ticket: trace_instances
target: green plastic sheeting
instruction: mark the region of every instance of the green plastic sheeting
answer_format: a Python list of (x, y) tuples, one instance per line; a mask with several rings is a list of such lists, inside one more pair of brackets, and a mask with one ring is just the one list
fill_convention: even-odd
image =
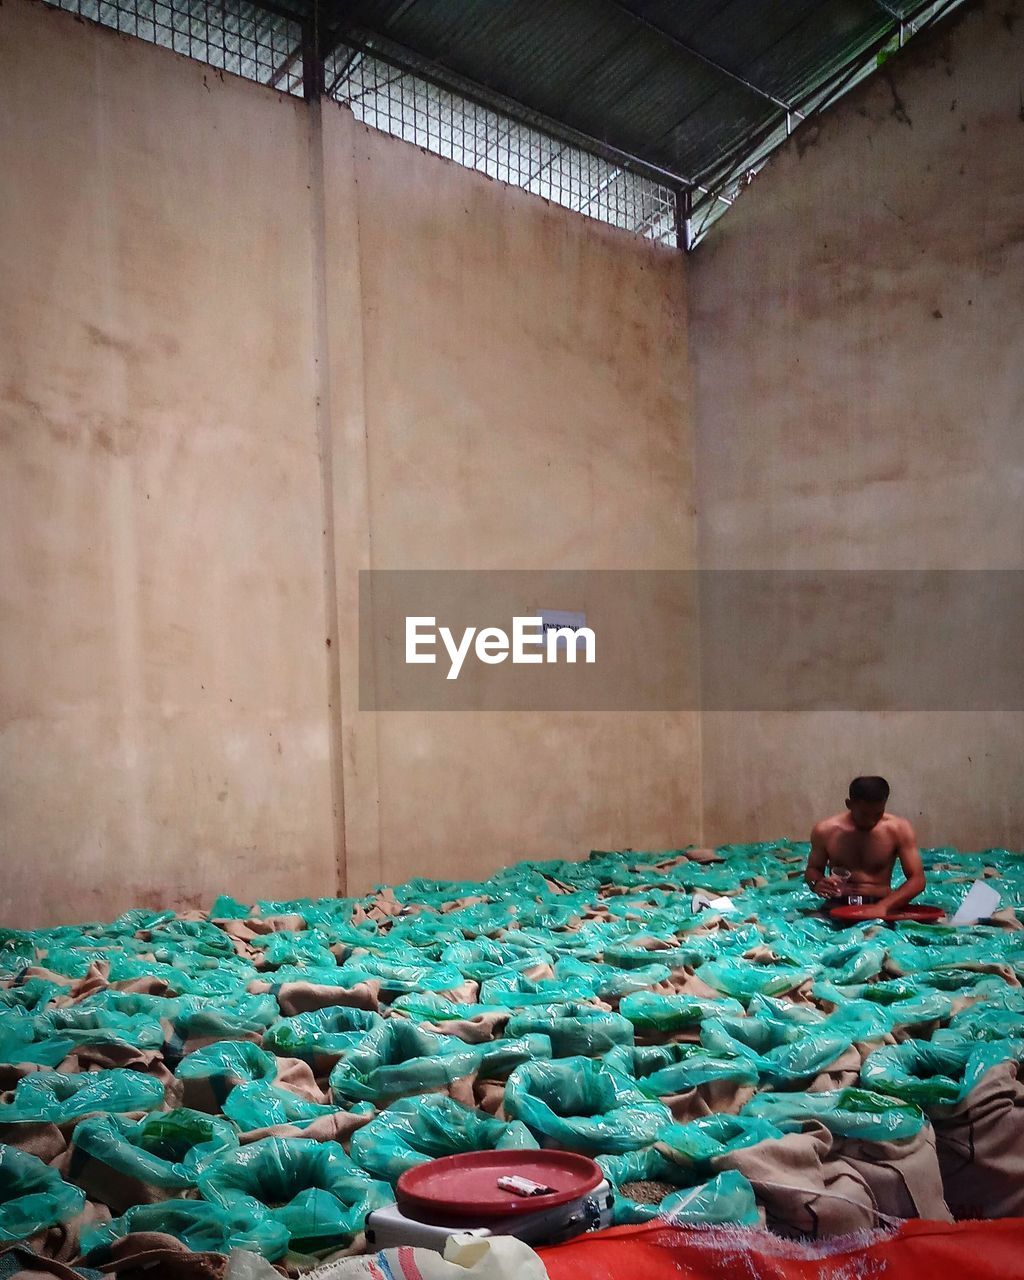
[(218, 1156), (238, 1147), (238, 1139), (233, 1126), (200, 1112), (181, 1108), (167, 1112), (157, 1112), (137, 1122), (121, 1116), (104, 1115), (88, 1117), (77, 1126), (74, 1133), (69, 1175), (73, 1180), (84, 1159), (95, 1160), (115, 1171), (153, 1187), (169, 1192), (184, 1191), (195, 1187), (200, 1174)]
[(239, 1041), (225, 1041), (201, 1048), (183, 1058), (174, 1072), (183, 1081), (203, 1081), (207, 1083), (215, 1100), (221, 1105), (235, 1086), (257, 1080), (274, 1081), (278, 1069), (275, 1057), (251, 1042)]
[(740, 1087), (756, 1085), (758, 1078), (756, 1066), (744, 1058), (715, 1056), (701, 1045), (685, 1044), (672, 1044), (663, 1046), (650, 1046), (633, 1051), (617, 1051), (606, 1056), (608, 1065), (636, 1078), (639, 1089), (647, 1096), (653, 1098), (667, 1098), (718, 1081), (729, 1081)]
[(563, 1005), (553, 1005), (514, 1014), (506, 1026), (505, 1035), (512, 1037), (530, 1034), (544, 1034), (550, 1038), (552, 1055), (557, 1058), (581, 1055), (591, 1057), (606, 1053), (617, 1046), (632, 1045), (634, 1038), (633, 1026), (626, 1018), (613, 1012), (585, 1004), (568, 1003)]
[(285, 1124), (303, 1128), (322, 1117), (336, 1114), (337, 1108), (331, 1105), (316, 1103), (266, 1081), (258, 1081), (238, 1085), (230, 1092), (223, 1105), (223, 1115), (234, 1123), (243, 1134), (273, 1126)]
[(650, 1145), (671, 1116), (666, 1108), (645, 1095), (634, 1081), (597, 1060), (577, 1057), (548, 1062), (530, 1062), (515, 1070), (506, 1084), (504, 1108), (509, 1117), (522, 1121), (542, 1145), (554, 1145), (584, 1154), (618, 1154)]
[(876, 1050), (866, 1060), (861, 1069), (861, 1081), (866, 1089), (896, 1097), (924, 1108), (958, 1103), (966, 1097), (992, 1067), (1006, 1061), (1024, 1059), (1024, 1039), (991, 1041), (974, 1044), (968, 1041), (941, 1043), (910, 1041)]
[(352, 1158), (373, 1175), (393, 1185), (403, 1172), (431, 1159), (473, 1151), (537, 1149), (538, 1142), (523, 1123), (504, 1122), (478, 1111), (472, 1111), (445, 1095), (434, 1095), (399, 1100), (353, 1135), (351, 1144)]
[[(667, 1218), (681, 1225), (714, 1224), (757, 1225), (760, 1220), (753, 1187), (743, 1175), (730, 1171), (708, 1179), (694, 1176), (681, 1165), (670, 1160), (652, 1147), (619, 1156), (602, 1156), (597, 1160), (614, 1191), (613, 1225), (639, 1224), (658, 1218)], [(632, 1183), (660, 1183), (673, 1188), (656, 1202), (641, 1202), (629, 1195)]]
[(197, 1200), (171, 1199), (155, 1204), (135, 1205), (120, 1217), (83, 1230), (81, 1240), (82, 1256), (90, 1262), (100, 1264), (105, 1261), (114, 1242), (129, 1234), (147, 1232), (167, 1234), (181, 1241), (192, 1251), (228, 1253), (234, 1249), (245, 1249), (261, 1254), (272, 1262), (284, 1257), (289, 1248), (289, 1232), (287, 1227), (273, 1218), (258, 1201), (238, 1196), (227, 1206)]
[(0, 1143), (0, 1244), (25, 1239), (52, 1226), (68, 1221), (83, 1210), (86, 1196), (81, 1190), (65, 1182), (57, 1171), (36, 1157)]
[(92, 1113), (118, 1113), (149, 1112), (163, 1105), (164, 1089), (158, 1080), (138, 1072), (122, 1069), (112, 1069), (71, 1075), (48, 1071), (35, 1073), (18, 1081), (11, 1101), (0, 1104), (0, 1124), (42, 1123), (65, 1124)]
[(913, 1138), (927, 1121), (924, 1113), (915, 1104), (861, 1089), (849, 1088), (843, 1090), (812, 1093), (764, 1093), (751, 1100), (743, 1109), (743, 1116), (766, 1120), (783, 1132), (799, 1131), (806, 1121), (813, 1120), (822, 1124), (836, 1137), (882, 1142)]
[[(362, 1101), (383, 1104), (401, 1097), (432, 1091), (479, 1071), (486, 1053), (502, 1054), (500, 1043), (494, 1046), (471, 1046), (454, 1037), (441, 1036), (420, 1029), (404, 1019), (390, 1019), (366, 1034), (358, 1045), (337, 1064), (330, 1077), (331, 1095), (338, 1105)], [(526, 1057), (529, 1048), (520, 1040), (521, 1055)]]
[(756, 1145), (763, 1141), (782, 1137), (782, 1132), (770, 1122), (756, 1117), (716, 1114), (683, 1124), (673, 1124), (662, 1130), (658, 1137), (658, 1150), (672, 1162), (696, 1174), (709, 1175), (712, 1169), (711, 1161), (715, 1158), (737, 1149)]
[(383, 1025), (383, 1019), (371, 1012), (342, 1006), (326, 1008), (274, 1021), (262, 1038), (264, 1047), (277, 1054), (299, 1058), (308, 1062), (330, 1058), (337, 1060), (360, 1043), (366, 1032)]
[(698, 1027), (705, 1018), (714, 1017), (730, 1010), (741, 1015), (744, 1009), (737, 1001), (679, 995), (666, 995), (650, 992), (642, 992), (626, 996), (620, 1003), (620, 1012), (634, 1027), (637, 1033), (659, 1033), (668, 1035)]
[(199, 1185), (204, 1199), (225, 1209), (254, 1200), (263, 1205), (269, 1217), (287, 1230), (292, 1250), (308, 1253), (345, 1246), (361, 1231), (366, 1214), (391, 1202), (394, 1196), (387, 1184), (376, 1180), (351, 1161), (339, 1144), (272, 1137), (260, 1140), (219, 1159), (200, 1176)]

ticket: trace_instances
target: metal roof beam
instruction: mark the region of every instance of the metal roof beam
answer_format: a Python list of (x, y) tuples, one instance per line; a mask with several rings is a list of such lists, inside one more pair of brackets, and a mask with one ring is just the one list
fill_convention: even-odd
[(744, 77), (730, 70), (657, 24), (637, 13), (623, 0), (609, 0), (613, 5), (637, 23), (671, 44), (676, 48), (759, 97), (771, 103), (788, 114), (796, 115), (800, 119), (804, 119), (799, 111), (786, 102), (749, 81)]

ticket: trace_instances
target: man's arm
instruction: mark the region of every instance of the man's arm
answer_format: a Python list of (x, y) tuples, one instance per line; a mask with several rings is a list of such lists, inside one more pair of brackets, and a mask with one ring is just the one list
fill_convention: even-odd
[(926, 883), (923, 865), (914, 830), (909, 822), (902, 822), (897, 849), (897, 856), (906, 877), (906, 882), (875, 905), (877, 910), (886, 912), (898, 910), (905, 906), (925, 888)]
[(826, 849), (824, 824), (818, 823), (811, 832), (811, 849), (804, 875), (805, 881), (814, 893), (823, 898), (835, 897), (841, 892), (838, 886), (826, 877), (825, 873), (828, 862), (828, 855)]

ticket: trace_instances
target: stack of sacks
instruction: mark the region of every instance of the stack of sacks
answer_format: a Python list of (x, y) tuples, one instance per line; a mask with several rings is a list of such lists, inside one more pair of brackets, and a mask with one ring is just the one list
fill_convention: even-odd
[[(0, 1176), (1, 1240), (27, 1244), (53, 1268), (97, 1266), (171, 1276), (221, 1277), (230, 1248), (253, 1249), (287, 1275), (362, 1247), (361, 1215), (391, 1201), (400, 1172), (440, 1155), (549, 1146), (596, 1156), (617, 1190), (619, 1221), (762, 1223), (785, 1235), (828, 1235), (902, 1218), (1024, 1214), (1019, 1152), (1024, 1146), (1024, 860), (1006, 852), (925, 851), (930, 899), (952, 909), (976, 875), (995, 881), (1005, 906), (979, 926), (832, 927), (801, 885), (807, 845), (774, 842), (712, 850), (593, 854), (586, 862), (518, 863), (479, 883), (416, 880), (358, 898), (243, 903), (221, 897), (208, 913), (132, 911), (109, 923), (0, 933)], [(701, 907), (726, 894), (733, 909)]]

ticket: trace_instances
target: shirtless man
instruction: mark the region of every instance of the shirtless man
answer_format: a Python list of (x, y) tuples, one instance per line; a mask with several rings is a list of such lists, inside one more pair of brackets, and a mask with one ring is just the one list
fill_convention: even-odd
[[(876, 776), (857, 777), (850, 783), (847, 811), (819, 822), (811, 832), (811, 850), (804, 878), (813, 892), (827, 900), (829, 906), (846, 905), (863, 906), (865, 918), (876, 917), (905, 906), (925, 888), (925, 876), (915, 834), (909, 821), (884, 812), (890, 789), (885, 779)], [(906, 877), (906, 882), (893, 892), (891, 885), (893, 870), (898, 859)]]

